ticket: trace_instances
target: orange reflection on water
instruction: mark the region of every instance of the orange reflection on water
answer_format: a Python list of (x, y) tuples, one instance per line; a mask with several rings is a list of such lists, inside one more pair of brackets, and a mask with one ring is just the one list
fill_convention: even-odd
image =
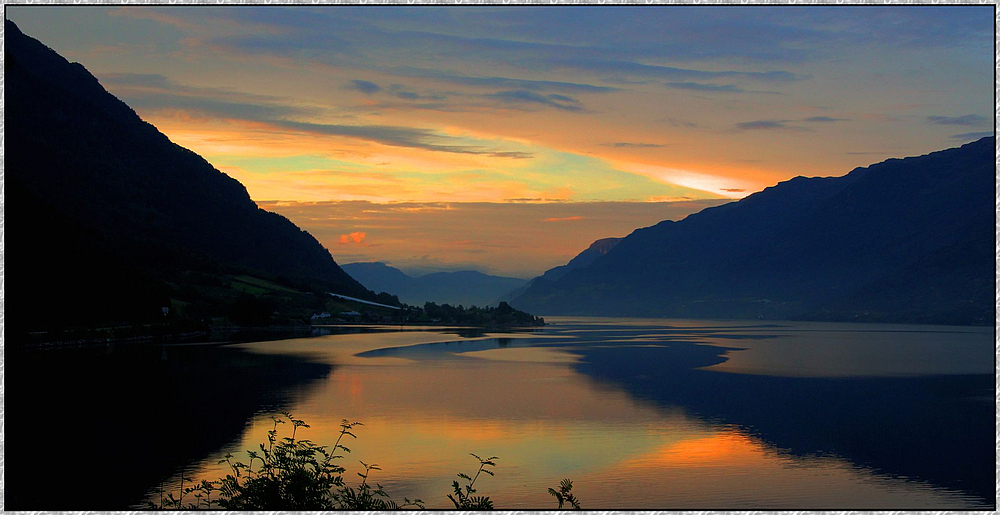
[(734, 432), (724, 432), (668, 444), (631, 463), (638, 467), (661, 466), (709, 467), (716, 466), (728, 466), (735, 462), (745, 465), (764, 464), (766, 458), (760, 444), (756, 444), (747, 436)]
[[(287, 408), (310, 425), (297, 435), (331, 447), (338, 438), (341, 418), (365, 422), (352, 430), (359, 438), (341, 441), (352, 450), (342, 462), (352, 477), (361, 460), (382, 466), (374, 478), (395, 498), (422, 497), (430, 509), (451, 507), (444, 496), (457, 472), (475, 472), (476, 462), (468, 453), (499, 457), (495, 477), (484, 478), (481, 493), (492, 496), (500, 509), (553, 507), (546, 491), (566, 476), (572, 479), (585, 508), (597, 509), (906, 508), (971, 506), (963, 495), (918, 482), (880, 475), (838, 457), (792, 455), (732, 426), (720, 426), (686, 413), (683, 408), (659, 405), (633, 396), (615, 385), (576, 372), (572, 363), (578, 359), (571, 346), (554, 349), (539, 342), (525, 348), (519, 337), (541, 338), (538, 334), (509, 335), (516, 343), (512, 346), (432, 332), (362, 333), (242, 345), (256, 352), (293, 352), (331, 364), (332, 374), (293, 393)], [(227, 448), (201, 462), (187, 477), (219, 477), (224, 471), (215, 463), (227, 450), (238, 456), (262, 443), (273, 424), (262, 414)], [(646, 345), (644, 331), (632, 343)], [(287, 424), (278, 428), (284, 437), (290, 429)], [(369, 352), (378, 349), (397, 349), (389, 353)]]
[(918, 509), (934, 506), (960, 507), (969, 503), (961, 494), (942, 490), (918, 481), (897, 481), (833, 456), (796, 456), (787, 454), (737, 430), (725, 429), (715, 432), (708, 428), (706, 433), (686, 437), (629, 457), (575, 478), (575, 492), (582, 498), (613, 499), (610, 505), (607, 500), (601, 508), (612, 509), (865, 509)]

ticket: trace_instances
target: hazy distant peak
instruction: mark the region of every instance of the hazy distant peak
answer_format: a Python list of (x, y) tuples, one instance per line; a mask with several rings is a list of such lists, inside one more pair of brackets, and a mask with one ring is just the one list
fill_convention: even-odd
[(492, 277), (506, 279), (516, 279), (512, 278), (499, 276), (494, 276), (475, 270), (460, 270), (456, 271), (445, 271), (435, 272), (421, 276), (420, 277), (442, 276), (463, 277)]
[(398, 296), (403, 303), (419, 305), (429, 301), (440, 304), (447, 303), (452, 305), (479, 306), (495, 305), (502, 295), (525, 284), (523, 279), (493, 276), (474, 270), (444, 271), (415, 276), (408, 275), (398, 269), (380, 262), (346, 264), (342, 267), (347, 273), (367, 287), (377, 291), (384, 291)]
[(355, 262), (343, 265), (342, 266), (362, 267), (373, 268), (389, 268), (396, 269), (383, 262)]

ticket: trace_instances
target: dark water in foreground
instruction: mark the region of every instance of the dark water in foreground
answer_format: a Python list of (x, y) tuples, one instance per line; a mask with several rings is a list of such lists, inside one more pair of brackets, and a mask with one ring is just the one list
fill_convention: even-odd
[(321, 444), (332, 444), (342, 418), (363, 421), (345, 464), (353, 476), (359, 459), (383, 468), (373, 476), (395, 499), (421, 497), (431, 509), (451, 506), (445, 497), (455, 473), (475, 471), (470, 453), (499, 456), (495, 475), (476, 483), (502, 509), (555, 508), (546, 490), (569, 476), (586, 509), (932, 509), (993, 508), (995, 495), (994, 341), (992, 328), (726, 321), (603, 319), (553, 319), (550, 326), (531, 332), (499, 334), (440, 328), (347, 329), (343, 334), (222, 346), (122, 347), (12, 355), (8, 372), (15, 386), (7, 404), (5, 509), (121, 509), (137, 505), (160, 481), (175, 489), (182, 466), (186, 477), (216, 478), (223, 472), (216, 463), (227, 451), (238, 455), (264, 441), (271, 413), (287, 409), (310, 424), (305, 436)]

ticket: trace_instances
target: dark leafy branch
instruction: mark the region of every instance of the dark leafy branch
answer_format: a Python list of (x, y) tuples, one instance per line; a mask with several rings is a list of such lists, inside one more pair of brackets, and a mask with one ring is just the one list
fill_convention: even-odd
[(557, 498), (559, 508), (562, 509), (567, 502), (575, 509), (579, 510), (581, 508), (579, 500), (571, 492), (573, 485), (571, 479), (564, 479), (560, 482), (558, 491), (551, 488), (548, 489), (549, 494)]
[[(229, 453), (218, 463), (228, 465), (229, 471), (224, 478), (214, 481), (203, 480), (186, 484), (183, 470), (176, 498), (172, 491), (165, 496), (161, 490), (158, 503), (149, 502), (148, 506), (153, 509), (297, 510), (379, 510), (424, 509), (424, 500), (404, 498), (401, 503), (392, 500), (379, 483), (370, 483), (374, 471), (382, 471), (378, 465), (360, 462), (364, 472), (357, 472), (361, 482), (354, 486), (348, 485), (344, 479), (346, 468), (334, 462), (352, 451), (342, 443), (345, 437), (356, 438), (353, 429), (363, 424), (342, 420), (338, 437), (331, 449), (298, 437), (298, 428), (309, 428), (308, 424), (286, 412), (280, 417), (272, 417), (273, 426), (267, 433), (267, 443), (260, 443), (258, 450), (248, 450), (246, 462), (237, 460)], [(463, 473), (457, 474), (466, 484), (452, 481), (453, 493), (446, 495), (458, 510), (491, 510), (495, 507), (490, 497), (476, 494), (476, 482), (483, 474), (493, 476), (496, 456), (485, 458), (471, 454), (480, 464), (474, 476)], [(550, 488), (549, 493), (557, 498), (560, 509), (567, 503), (577, 510), (581, 507), (579, 501), (571, 492), (573, 482), (564, 478), (558, 491)], [(279, 438), (278, 425), (291, 423), (291, 436)]]
[(451, 493), (447, 495), (457, 509), (464, 510), (489, 510), (493, 509), (493, 503), (489, 497), (481, 496), (472, 496), (476, 491), (474, 487), (476, 481), (483, 472), (491, 476), (495, 475), (492, 469), (495, 465), (496, 456), (491, 457), (484, 459), (475, 454), (469, 453), (479, 461), (480, 465), (479, 469), (474, 477), (461, 473), (457, 474), (459, 478), (465, 479), (469, 483), (462, 487), (458, 481), (453, 481), (454, 497)]

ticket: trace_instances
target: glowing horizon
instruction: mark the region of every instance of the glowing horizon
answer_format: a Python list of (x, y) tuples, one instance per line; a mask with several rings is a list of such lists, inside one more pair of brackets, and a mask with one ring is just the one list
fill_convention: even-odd
[[(192, 149), (246, 185), (253, 198), (262, 200), (481, 201), (533, 198), (579, 201), (643, 201), (652, 198), (738, 198), (795, 175), (839, 175), (882, 158), (920, 154), (972, 139), (992, 127), (992, 66), (992, 33), (990, 7), (711, 7), (596, 8), (282, 7), (12, 7), (7, 14), (27, 32), (88, 67), (106, 86), (179, 144)], [(944, 23), (949, 27), (921, 37), (919, 28)], [(605, 26), (619, 23), (627, 33)]]
[[(476, 203), (525, 205), (535, 203), (645, 203), (738, 199), (795, 176), (838, 176), (885, 159), (925, 154), (993, 134), (993, 10), (991, 6), (552, 6), (548, 7), (416, 6), (24, 6), (8, 6), (7, 16), (26, 33), (91, 71), (110, 90), (176, 143), (190, 149), (245, 185), (254, 201), (311, 203), (363, 201), (385, 206), (395, 203)], [(525, 247), (534, 268), (495, 261), (467, 261), (479, 268), (520, 275), (540, 272), (586, 247), (586, 242), (573, 251)], [(644, 216), (574, 228), (578, 243), (624, 234), (651, 222)], [(346, 226), (319, 240), (338, 256), (339, 236), (366, 231)], [(550, 241), (562, 229), (541, 220), (550, 232), (535, 237)], [(445, 252), (448, 235), (426, 234)], [(587, 217), (567, 211), (537, 219)], [(365, 243), (380, 244), (378, 231), (368, 231)], [(423, 242), (394, 240), (407, 248), (427, 247)], [(411, 251), (382, 261), (417, 259)], [(293, 216), (291, 221), (308, 228), (312, 220)]]
[(260, 207), (287, 217), (315, 237), (330, 250), (338, 263), (383, 262), (413, 276), (440, 271), (475, 270), (495, 275), (530, 279), (553, 267), (564, 264), (586, 248), (595, 240), (606, 237), (623, 237), (638, 228), (653, 225), (665, 219), (677, 219), (726, 201), (707, 199), (678, 202), (574, 202), (480, 203), (472, 202), (430, 203), (347, 201), (306, 202), (258, 201)]

